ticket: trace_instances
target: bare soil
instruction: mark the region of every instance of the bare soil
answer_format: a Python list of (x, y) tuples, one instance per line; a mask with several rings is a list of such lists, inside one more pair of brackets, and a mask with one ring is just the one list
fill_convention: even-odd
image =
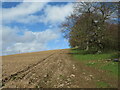
[(117, 87), (117, 79), (116, 79), (109, 75), (104, 71), (91, 67), (85, 65), (81, 62), (73, 59), (69, 53), (70, 52), (69, 49), (65, 50), (64, 49), (62, 50), (54, 50), (38, 52), (30, 53), (18, 54), (14, 55), (2, 56), (3, 65), (2, 78), (2, 84), (3, 82), (2, 88), (96, 88), (96, 82), (101, 81), (103, 81), (111, 85), (110, 86), (110, 87), (115, 88)]

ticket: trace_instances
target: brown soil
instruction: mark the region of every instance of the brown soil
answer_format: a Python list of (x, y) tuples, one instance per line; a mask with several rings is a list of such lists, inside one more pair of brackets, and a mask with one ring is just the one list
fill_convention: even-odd
[(51, 50), (49, 51), (45, 51), (33, 53), (28, 53), (12, 55), (4, 56), (2, 57), (3, 63), (3, 70), (2, 74), (3, 76), (2, 78), (3, 86), (1, 87), (6, 88), (95, 88), (97, 87), (96, 84), (97, 81), (103, 81), (111, 85), (112, 88), (117, 87), (117, 80), (105, 73), (104, 71), (100, 70), (84, 65), (83, 63), (72, 59), (70, 53), (69, 55), (69, 50)]

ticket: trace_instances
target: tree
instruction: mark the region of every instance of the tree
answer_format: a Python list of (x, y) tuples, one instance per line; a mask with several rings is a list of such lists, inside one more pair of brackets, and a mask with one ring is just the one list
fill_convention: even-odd
[(63, 29), (62, 30), (66, 38), (69, 39), (70, 46), (73, 47), (77, 46), (78, 47), (82, 49), (88, 50), (87, 51), (92, 49), (97, 52), (98, 51), (102, 50), (106, 48), (106, 40), (108, 40), (105, 35), (107, 34), (105, 32), (108, 30), (107, 25), (111, 25), (106, 23), (108, 23), (114, 19), (116, 15), (117, 11), (117, 3), (108, 3), (98, 2), (96, 3), (86, 2), (84, 3), (75, 3), (74, 8), (74, 13), (70, 15), (72, 16), (67, 17), (66, 21), (62, 24)]

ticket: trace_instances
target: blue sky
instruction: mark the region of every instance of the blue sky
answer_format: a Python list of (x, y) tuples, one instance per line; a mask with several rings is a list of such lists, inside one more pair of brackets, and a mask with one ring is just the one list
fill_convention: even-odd
[(73, 9), (72, 3), (62, 2), (4, 2), (6, 3), (2, 3), (2, 49), (3, 55), (9, 54), (13, 54), (20, 53), (42, 51), (47, 50), (60, 49), (69, 48), (69, 44), (67, 40), (62, 36), (61, 29), (59, 26), (62, 22), (64, 22), (66, 17), (70, 15), (72, 13)]

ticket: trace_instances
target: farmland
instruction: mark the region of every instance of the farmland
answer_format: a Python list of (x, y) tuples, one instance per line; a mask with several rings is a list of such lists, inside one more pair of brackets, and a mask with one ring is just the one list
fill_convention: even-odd
[(2, 76), (2, 81), (3, 83), (2, 88), (117, 88), (118, 82), (117, 84), (118, 80), (117, 77), (113, 75), (110, 75), (109, 72), (104, 69), (96, 68), (97, 67), (92, 67), (84, 62), (80, 60), (75, 60), (75, 59), (71, 53), (70, 49), (63, 49), (59, 50), (53, 50), (37, 52), (29, 53), (18, 54), (12, 55), (2, 56), (3, 67)]

